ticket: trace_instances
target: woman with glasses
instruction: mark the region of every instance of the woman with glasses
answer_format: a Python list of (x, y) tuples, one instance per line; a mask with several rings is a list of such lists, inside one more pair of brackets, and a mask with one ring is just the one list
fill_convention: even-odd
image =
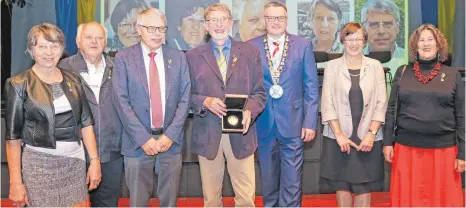
[(115, 34), (115, 36), (109, 39), (107, 47), (110, 49), (108, 50), (117, 51), (129, 47), (141, 41), (140, 35), (137, 33), (136, 26), (138, 14), (145, 9), (150, 8), (149, 4), (148, 4), (143, 0), (120, 0), (116, 5), (110, 17), (110, 23), (113, 30)]
[[(99, 185), (101, 178), (100, 160), (96, 145), (96, 141), (93, 129), (93, 119), (84, 90), (84, 85), (79, 76), (71, 71), (61, 69), (56, 66), (63, 53), (65, 42), (65, 37), (62, 31), (55, 25), (44, 23), (31, 28), (28, 34), (27, 45), (27, 50), (35, 62), (31, 69), (8, 79), (5, 85), (6, 117), (5, 121), (6, 127), (5, 135), (10, 184), (9, 191), (9, 198), (14, 202), (13, 206), (52, 207), (90, 206), (88, 192), (94, 189)], [(86, 174), (86, 165), (85, 152), (86, 150), (90, 161), (89, 167)]]
[(339, 44), (338, 37), (338, 33), (339, 27), (342, 23), (343, 19), (342, 11), (339, 4), (333, 0), (315, 0), (312, 5), (308, 15), (309, 17), (312, 29), (312, 39), (314, 51), (337, 52), (343, 51), (343, 47)]
[[(371, 192), (382, 191), (384, 176), (384, 166), (382, 150), (382, 134), (379, 130), (381, 125), (384, 121), (387, 106), (385, 81), (383, 67), (379, 61), (363, 56), (362, 51), (367, 40), (367, 34), (361, 24), (354, 22), (349, 22), (343, 28), (340, 35), (340, 41), (345, 48), (344, 55), (340, 58), (328, 62), (325, 72), (323, 86), (321, 106), (322, 120), (324, 127), (323, 133), (321, 165), (321, 177), (332, 189), (336, 191), (338, 206), (349, 207), (354, 205), (360, 207), (369, 207), (371, 200)], [(353, 192), (356, 195), (354, 201), (352, 197)]]

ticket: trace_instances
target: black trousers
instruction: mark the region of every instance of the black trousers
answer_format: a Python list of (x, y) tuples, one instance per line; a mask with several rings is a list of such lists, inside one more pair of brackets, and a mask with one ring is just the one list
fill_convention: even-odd
[[(121, 195), (121, 181), (123, 170), (123, 157), (106, 163), (101, 163), (101, 173), (102, 175), (101, 182), (98, 187), (94, 190), (89, 192), (91, 204), (92, 207), (118, 207), (118, 201)], [(89, 168), (89, 163), (87, 163), (87, 167)]]

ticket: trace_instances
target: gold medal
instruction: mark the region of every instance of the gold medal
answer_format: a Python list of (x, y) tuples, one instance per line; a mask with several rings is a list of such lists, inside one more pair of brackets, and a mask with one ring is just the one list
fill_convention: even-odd
[(229, 124), (233, 126), (236, 126), (237, 125), (239, 120), (237, 116), (233, 115), (232, 115), (227, 118), (229, 119), (227, 119)]

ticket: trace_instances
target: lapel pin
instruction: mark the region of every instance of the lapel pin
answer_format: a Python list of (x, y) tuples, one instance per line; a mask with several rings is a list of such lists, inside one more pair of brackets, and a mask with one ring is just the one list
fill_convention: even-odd
[(72, 91), (72, 87), (71, 89), (72, 85), (70, 81), (68, 81), (67, 84), (69, 88), (69, 91)]
[(446, 77), (446, 74), (444, 73), (442, 73), (441, 78), (442, 83), (443, 82), (445, 77)]
[(233, 57), (233, 62), (232, 66), (234, 67), (236, 62), (238, 59), (235, 55), (233, 55), (234, 59)]
[(172, 61), (170, 58), (168, 61), (168, 68), (170, 68)]

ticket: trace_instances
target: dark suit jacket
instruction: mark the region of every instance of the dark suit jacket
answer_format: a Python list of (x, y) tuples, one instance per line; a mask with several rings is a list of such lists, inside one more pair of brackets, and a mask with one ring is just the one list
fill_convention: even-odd
[[(280, 99), (273, 99), (267, 92), (267, 103), (264, 111), (257, 120), (258, 134), (259, 138), (265, 138), (269, 135), (275, 122), (278, 129), (281, 135), (287, 138), (296, 137), (300, 137), (302, 128), (307, 128), (317, 130), (318, 105), (319, 101), (319, 86), (316, 65), (311, 41), (301, 37), (289, 34), (289, 44), (287, 57), (283, 71), (280, 77), (279, 83), (285, 92)], [(265, 89), (268, 91), (273, 84), (272, 78), (269, 67), (267, 63), (263, 40), (265, 36), (260, 36), (247, 42), (259, 48), (262, 59), (261, 65), (264, 75)]]
[[(112, 161), (121, 157), (121, 143), (122, 125), (114, 105), (112, 97), (113, 97), (112, 80), (111, 82), (114, 63), (113, 58), (105, 54), (104, 54), (106, 65), (100, 89), (99, 98), (96, 98), (92, 90), (87, 83), (83, 80), (85, 93), (95, 122), (94, 129), (98, 151), (102, 163)], [(87, 65), (81, 53), (79, 51), (78, 53), (60, 61), (58, 66), (61, 68), (71, 70), (78, 74), (84, 73), (88, 73)]]
[[(192, 151), (197, 154), (212, 160), (216, 157), (220, 142), (222, 132), (220, 118), (206, 109), (203, 105), (204, 100), (208, 97), (215, 97), (223, 99), (226, 94), (244, 94), (248, 95), (248, 101), (245, 110), (250, 110), (255, 119), (263, 109), (265, 102), (265, 91), (263, 85), (263, 75), (261, 67), (261, 61), (259, 50), (249, 44), (232, 40), (229, 63), (227, 70), (227, 82), (225, 87), (212, 47), (210, 43), (205, 44), (187, 52), (189, 66), (192, 83), (191, 101), (191, 108), (194, 114), (193, 130), (192, 137)], [(253, 154), (257, 147), (257, 138), (254, 122), (250, 127), (248, 133), (244, 135), (240, 133), (230, 133), (230, 140), (233, 152), (237, 159), (243, 159)]]
[[(148, 85), (141, 44), (138, 43), (117, 53), (115, 59), (114, 79), (113, 77), (114, 100), (120, 118), (122, 122), (124, 130), (122, 138), (122, 154), (126, 156), (139, 156), (145, 153), (140, 147), (151, 138), (150, 129), (151, 129), (150, 116), (150, 101)], [(190, 84), (189, 72), (185, 54), (181, 51), (172, 49), (163, 44), (162, 49), (165, 68), (165, 77), (166, 103), (163, 130), (165, 135), (169, 137), (174, 142), (168, 152), (175, 154), (181, 151), (184, 140), (184, 124), (188, 115), (189, 107)]]

